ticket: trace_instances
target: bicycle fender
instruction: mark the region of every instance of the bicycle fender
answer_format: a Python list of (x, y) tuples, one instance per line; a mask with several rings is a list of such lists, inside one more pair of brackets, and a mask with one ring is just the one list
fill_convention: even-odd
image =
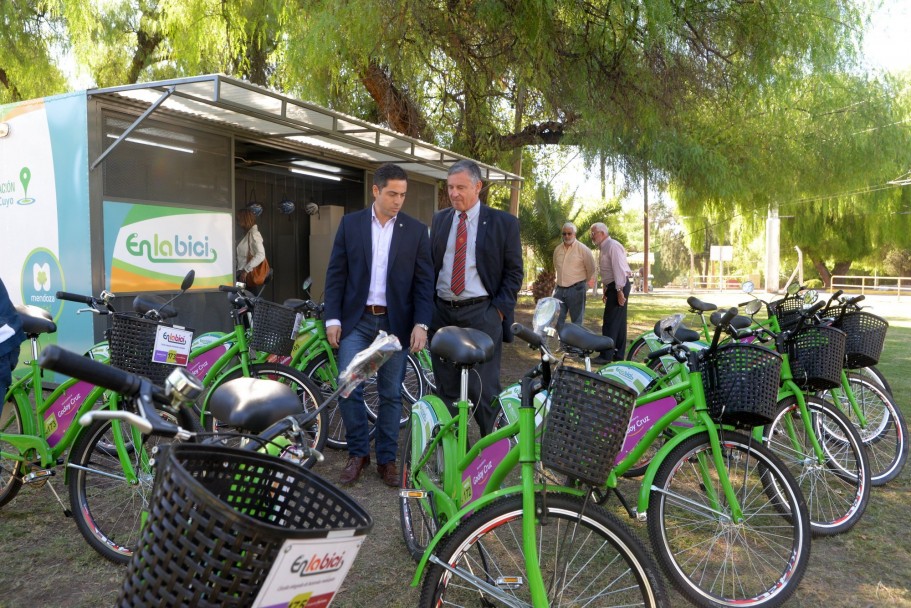
[(630, 361), (621, 361), (607, 365), (596, 372), (602, 376), (608, 378), (635, 391), (637, 395), (641, 394), (653, 381), (659, 377), (658, 373), (641, 363)]
[[(494, 500), (510, 495), (522, 493), (522, 485), (507, 487), (482, 497), (459, 510), (447, 523), (443, 525), (428, 545), (416, 568), (415, 574), (411, 582), (411, 587), (417, 587), (420, 583), (430, 555), (434, 553), (435, 547), (456, 527), (461, 523), (466, 516), (485, 507)], [(564, 487), (556, 488), (550, 484), (547, 488), (547, 494), (566, 494), (572, 496), (584, 496), (586, 492), (574, 488)], [(544, 484), (535, 484), (534, 489), (535, 493), (544, 492)]]
[[(518, 421), (518, 414), (521, 403), (521, 387), (519, 383), (514, 383), (503, 390), (494, 400), (503, 411), (508, 423), (514, 423)], [(534, 400), (536, 412), (535, 419), (535, 424), (536, 428), (540, 427), (545, 415), (549, 410), (550, 402), (547, 391), (541, 391), (535, 395)]]

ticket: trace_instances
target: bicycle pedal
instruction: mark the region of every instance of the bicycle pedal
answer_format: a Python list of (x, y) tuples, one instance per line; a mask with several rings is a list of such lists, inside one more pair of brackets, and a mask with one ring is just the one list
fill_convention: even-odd
[(55, 474), (54, 469), (43, 469), (29, 473), (24, 476), (22, 481), (24, 484), (43, 485), (47, 480), (47, 479)]
[(400, 498), (413, 499), (423, 499), (427, 497), (427, 493), (425, 490), (411, 489), (400, 489), (399, 494)]
[(508, 590), (516, 590), (520, 588), (524, 585), (524, 579), (520, 576), (504, 576), (496, 578), (495, 585), (498, 588)]

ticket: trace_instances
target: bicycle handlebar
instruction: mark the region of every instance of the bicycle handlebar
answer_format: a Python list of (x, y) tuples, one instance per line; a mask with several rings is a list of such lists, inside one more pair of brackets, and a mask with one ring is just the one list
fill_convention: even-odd
[(511, 328), (513, 334), (529, 344), (533, 347), (538, 348), (542, 345), (542, 339), (540, 335), (519, 323), (514, 323)]
[(80, 424), (89, 424), (92, 420), (119, 418), (135, 423), (130, 417), (122, 414), (128, 414), (145, 422), (136, 425), (144, 432), (167, 436), (181, 436), (186, 433), (176, 425), (166, 421), (160, 417), (152, 404), (153, 401), (163, 405), (171, 405), (171, 401), (164, 390), (138, 375), (96, 361), (88, 357), (82, 356), (55, 345), (49, 345), (42, 351), (38, 362), (42, 368), (61, 373), (113, 391), (125, 397), (135, 399), (139, 406), (140, 416), (126, 412), (108, 410), (100, 416), (103, 411), (94, 411), (80, 420)]
[(62, 300), (85, 304), (91, 306), (95, 303), (95, 298), (91, 296), (87, 296), (61, 291), (57, 291), (55, 295), (56, 298)]

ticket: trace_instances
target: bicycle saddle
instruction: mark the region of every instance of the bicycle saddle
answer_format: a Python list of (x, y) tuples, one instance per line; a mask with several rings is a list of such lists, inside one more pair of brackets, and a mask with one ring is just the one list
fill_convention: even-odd
[(561, 341), (568, 346), (573, 347), (587, 353), (598, 351), (602, 352), (615, 349), (615, 345), (612, 337), (599, 335), (579, 325), (572, 323), (566, 323), (559, 331), (559, 336)]
[[(674, 332), (675, 337), (682, 342), (694, 342), (700, 340), (701, 336), (698, 332), (687, 328), (680, 324)], [(660, 328), (661, 320), (655, 324), (653, 332), (658, 336), (661, 336), (661, 326)]]
[(490, 361), (494, 353), (494, 345), (492, 339), (485, 333), (479, 330), (471, 328), (461, 328), (453, 326), (446, 326), (436, 332), (431, 341), (430, 351), (434, 354), (457, 365), (468, 366)]
[(16, 305), (15, 308), (22, 321), (22, 330), (26, 335), (31, 337), (43, 333), (52, 333), (56, 332), (56, 326), (49, 312), (42, 308), (31, 305)]
[(228, 425), (238, 427), (253, 433), (259, 433), (286, 416), (304, 413), (301, 400), (290, 387), (277, 381), (244, 377), (229, 381), (215, 389), (209, 401), (209, 409), (217, 420)]
[[(736, 315), (730, 322), (731, 326), (735, 329), (739, 330), (749, 328), (752, 324), (751, 318), (741, 315)], [(710, 317), (710, 322), (717, 327), (724, 313), (720, 311), (713, 313)]]
[(150, 294), (139, 295), (134, 298), (132, 306), (134, 311), (142, 315), (144, 315), (153, 310), (157, 311), (161, 319), (166, 319), (175, 317), (178, 313), (174, 307), (166, 304), (166, 300), (162, 297)]
[(717, 305), (709, 303), (703, 302), (693, 296), (689, 296), (687, 300), (688, 305), (694, 310), (697, 310), (703, 312), (707, 312), (717, 310)]

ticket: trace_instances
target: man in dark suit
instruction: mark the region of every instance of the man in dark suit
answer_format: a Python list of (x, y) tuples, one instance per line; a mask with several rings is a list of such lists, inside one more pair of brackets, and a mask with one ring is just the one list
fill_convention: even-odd
[[(401, 212), (407, 189), (407, 173), (396, 164), (384, 164), (374, 174), (372, 191), (375, 199), (371, 207), (343, 217), (336, 235), (327, 272), (325, 295), (325, 312), (327, 337), (331, 345), (339, 348), (338, 365), (340, 370), (345, 369), (357, 353), (367, 347), (381, 331), (397, 335), (404, 349), (387, 360), (377, 373), (379, 404), (375, 450), (378, 474), (386, 485), (398, 487), (400, 482), (396, 468), (397, 446), (401, 408), (401, 384), (404, 376), (405, 348), (415, 352), (425, 347), (429, 322), (432, 316), (433, 280), (427, 226)], [(355, 482), (370, 463), (369, 423), (361, 385), (339, 404), (345, 425), (349, 459), (339, 480), (344, 486)]]
[[(11, 384), (11, 370), (17, 365), (19, 354), (19, 346), (25, 337), (21, 330), (22, 322), (14, 306), (11, 301), (3, 281), (0, 279), (0, 399), (2, 399)], [(2, 411), (5, 401), (0, 401), (0, 411)]]
[[(431, 238), (436, 294), (431, 333), (445, 326), (471, 327), (485, 332), (492, 338), (495, 346), (494, 359), (476, 367), (477, 372), (469, 375), (469, 397), (476, 406), (475, 417), (484, 435), (492, 428), (494, 413), (489, 403), (500, 391), (500, 364), (503, 341), (511, 342), (514, 311), (523, 276), (523, 265), (517, 217), (481, 204), (479, 199), (482, 183), (480, 167), (472, 161), (461, 160), (452, 165), (448, 172), (447, 189), (452, 208), (437, 212), (432, 220)], [(433, 365), (439, 395), (449, 406), (459, 399), (460, 377), (457, 367), (434, 356)]]

